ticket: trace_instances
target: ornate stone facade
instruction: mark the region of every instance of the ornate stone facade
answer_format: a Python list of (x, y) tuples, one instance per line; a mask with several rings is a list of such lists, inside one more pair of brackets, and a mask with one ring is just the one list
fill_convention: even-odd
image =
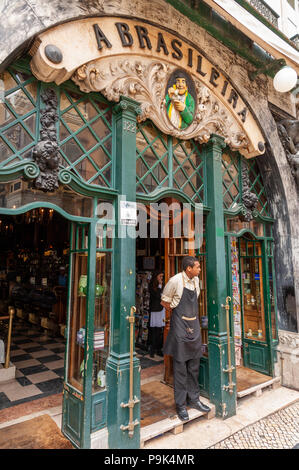
[(162, 61), (158, 61), (150, 59), (129, 58), (116, 60), (108, 58), (99, 59), (79, 67), (71, 79), (85, 92), (96, 91), (101, 92), (108, 100), (118, 102), (121, 95), (127, 96), (136, 100), (141, 106), (141, 113), (138, 117), (140, 122), (150, 118), (162, 132), (184, 139), (194, 138), (200, 142), (208, 142), (212, 133), (222, 136), (227, 144), (236, 150), (245, 149), (250, 145), (243, 130), (229, 114), (227, 110), (223, 105), (211, 92), (207, 87), (194, 77), (196, 92), (196, 112), (192, 123), (185, 129), (179, 130), (174, 127), (168, 118), (165, 105), (165, 93), (168, 77), (177, 67)]
[(283, 330), (279, 330), (279, 344), (277, 348), (278, 355), (278, 359), (281, 363), (281, 372), (282, 385), (297, 389), (299, 389), (299, 334)]
[(287, 157), (291, 170), (293, 176), (294, 176), (297, 186), (298, 191), (299, 189), (299, 120), (285, 119), (277, 124), (279, 135)]
[(258, 197), (254, 193), (250, 191), (250, 184), (247, 164), (246, 163), (245, 161), (242, 161), (242, 186), (243, 190), (242, 195), (242, 201), (245, 211), (244, 220), (248, 222), (253, 219), (253, 213), (257, 205), (258, 201)]

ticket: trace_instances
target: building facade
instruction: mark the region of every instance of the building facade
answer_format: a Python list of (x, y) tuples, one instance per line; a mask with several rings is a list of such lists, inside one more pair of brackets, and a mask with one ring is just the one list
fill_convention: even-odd
[[(153, 258), (152, 247), (146, 253), (133, 236), (123, 236), (135, 217), (123, 211), (137, 202), (147, 208), (160, 202), (187, 204), (191, 212), (190, 233), (196, 210), (200, 205), (203, 219), (203, 242), (199, 247), (187, 245), (191, 234), (178, 237), (171, 231), (159, 246), (160, 259), (163, 249), (163, 269), (167, 278), (179, 271), (181, 256), (188, 253), (198, 256), (202, 266), (200, 306), (202, 325), (203, 352), (199, 380), (202, 392), (216, 407), (216, 415), (224, 419), (236, 414), (238, 365), (271, 377), (281, 377), (282, 384), (298, 389), (299, 348), (298, 165), (298, 124), (294, 94), (276, 92), (273, 86), (273, 60), (283, 59), (298, 71), (298, 52), (294, 44), (278, 35), (290, 52), (274, 56), (240, 26), (211, 6), (214, 2), (113, 0), (108, 2), (74, 0), (70, 2), (3, 2), (1, 22), (1, 78), (4, 91), (0, 106), (0, 144), (1, 218), (17, 220), (32, 211), (56, 212), (68, 223), (68, 233), (54, 233), (51, 241), (62, 238), (68, 246), (69, 268), (67, 299), (65, 374), (63, 396), (63, 433), (78, 447), (138, 448), (140, 443), (140, 363), (134, 352), (134, 312), (138, 257)], [(186, 85), (183, 110), (178, 113), (172, 97), (182, 76)], [(165, 358), (165, 377), (170, 383), (171, 367)], [(259, 11), (243, 9), (260, 21)], [(112, 208), (115, 218), (108, 216), (106, 208)]]

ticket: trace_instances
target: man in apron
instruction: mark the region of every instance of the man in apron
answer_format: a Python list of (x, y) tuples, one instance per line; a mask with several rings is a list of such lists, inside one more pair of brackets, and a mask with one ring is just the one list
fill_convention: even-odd
[(199, 396), (200, 391), (198, 382), (200, 358), (202, 354), (202, 347), (200, 327), (198, 315), (198, 296), (200, 291), (198, 276), (200, 272), (200, 264), (196, 257), (187, 256), (182, 259), (182, 265), (183, 271), (177, 274), (170, 279), (163, 290), (161, 304), (168, 309), (172, 309), (169, 332), (163, 349), (165, 354), (173, 356), (174, 392), (174, 396), (178, 417), (185, 422), (189, 419), (186, 405), (204, 412), (209, 412), (210, 408), (205, 405), (200, 401)]

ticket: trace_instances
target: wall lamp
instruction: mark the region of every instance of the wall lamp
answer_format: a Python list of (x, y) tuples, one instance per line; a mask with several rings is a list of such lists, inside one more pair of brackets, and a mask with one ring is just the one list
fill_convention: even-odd
[(273, 81), (273, 85), (276, 91), (281, 92), (287, 92), (292, 90), (296, 86), (297, 82), (297, 72), (291, 67), (286, 65), (285, 59), (278, 59), (274, 60), (270, 63), (260, 67), (254, 71), (248, 72), (248, 75), (251, 81), (254, 81), (256, 77), (260, 74), (266, 73), (274, 76)]

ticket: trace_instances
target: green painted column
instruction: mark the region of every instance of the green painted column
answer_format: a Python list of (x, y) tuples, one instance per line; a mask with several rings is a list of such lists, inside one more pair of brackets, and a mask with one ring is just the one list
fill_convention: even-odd
[[(224, 231), (222, 175), (222, 152), (225, 146), (224, 139), (214, 134), (204, 148), (206, 154), (207, 176), (207, 205), (211, 210), (207, 218), (206, 234), (207, 238), (207, 297), (208, 319), (209, 376), (209, 398), (216, 406), (216, 416), (227, 418), (236, 414), (236, 385), (231, 391), (227, 388), (229, 384), (229, 373), (225, 372), (228, 368), (228, 339), (226, 321), (226, 311), (224, 307), (227, 295), (226, 272), (226, 261)], [(232, 338), (230, 337), (232, 366), (235, 364)], [(232, 382), (236, 384), (235, 368), (232, 373)]]
[[(113, 282), (112, 313), (110, 343), (110, 351), (106, 367), (107, 379), (107, 406), (108, 442), (111, 449), (140, 448), (140, 402), (136, 403), (133, 408), (132, 422), (139, 422), (134, 427), (133, 436), (129, 437), (129, 430), (124, 428), (129, 425), (130, 417), (129, 407), (124, 405), (129, 404), (130, 394), (130, 324), (128, 317), (132, 306), (135, 306), (135, 272), (136, 240), (134, 236), (135, 227), (119, 225), (119, 203), (121, 199), (136, 202), (136, 115), (141, 111), (137, 102), (123, 96), (120, 101), (114, 108), (116, 144), (116, 164), (115, 185), (119, 193), (115, 208), (116, 218), (116, 237), (114, 241)], [(140, 363), (134, 352), (133, 369), (133, 397), (140, 401)]]

